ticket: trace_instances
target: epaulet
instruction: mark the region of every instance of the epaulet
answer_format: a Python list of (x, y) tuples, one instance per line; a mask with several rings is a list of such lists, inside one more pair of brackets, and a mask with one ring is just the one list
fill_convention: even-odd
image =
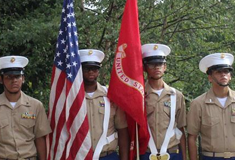
[(108, 92), (108, 88), (107, 87), (102, 85), (103, 89), (107, 92), (106, 93)]
[(176, 89), (172, 87), (170, 87), (171, 89), (171, 94), (176, 94)]

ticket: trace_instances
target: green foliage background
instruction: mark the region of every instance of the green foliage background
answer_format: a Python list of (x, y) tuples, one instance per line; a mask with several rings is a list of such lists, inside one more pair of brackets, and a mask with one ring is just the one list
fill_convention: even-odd
[[(167, 72), (164, 78), (167, 83), (182, 91), (185, 96), (188, 103), (196, 97), (209, 89), (210, 85), (207, 80), (207, 76), (199, 71), (198, 64), (201, 58), (211, 53), (224, 52), (235, 53), (235, 35), (234, 37), (235, 22), (234, 18), (235, 12), (235, 1), (225, 0), (138, 0), (139, 12), (139, 19), (141, 38), (142, 44), (149, 43), (161, 43), (169, 45), (172, 51), (167, 60), (168, 66)], [(30, 61), (26, 69), (26, 83), (23, 89), (26, 93), (40, 100), (48, 107), (50, 88), (50, 81), (55, 50), (61, 15), (62, 4), (63, 0), (13, 0), (9, 1), (5, 0), (0, 0), (0, 56), (11, 55), (20, 55), (28, 57)], [(79, 49), (88, 48), (103, 50), (106, 56), (100, 74), (99, 81), (103, 84), (108, 84), (109, 82), (112, 65), (118, 39), (122, 16), (125, 4), (125, 0), (75, 0), (75, 10), (79, 39)], [(234, 90), (235, 86), (234, 81), (230, 85)]]

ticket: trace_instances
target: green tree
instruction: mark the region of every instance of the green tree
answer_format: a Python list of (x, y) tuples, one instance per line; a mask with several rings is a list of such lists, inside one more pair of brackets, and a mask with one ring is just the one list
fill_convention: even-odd
[[(234, 26), (235, 2), (228, 0), (162, 0), (138, 0), (139, 12), (139, 19), (142, 44), (149, 43), (163, 43), (169, 45), (172, 51), (168, 59), (168, 68), (165, 77), (165, 81), (183, 92), (188, 102), (199, 95), (206, 91), (210, 86), (207, 80), (207, 76), (199, 71), (198, 64), (201, 58), (208, 54), (218, 52), (228, 52), (234, 54), (235, 46)], [(21, 1), (13, 0), (9, 1), (5, 0), (0, 0), (0, 56), (7, 55), (22, 55), (28, 57), (30, 61), (26, 69), (26, 83), (23, 89), (26, 93), (43, 101), (46, 106), (48, 106), (50, 87), (50, 80), (60, 21), (63, 0), (25, 0)], [(118, 39), (120, 27), (125, 1), (121, 0), (81, 0), (75, 2), (75, 10), (79, 39), (79, 45), (80, 49), (87, 48), (101, 49), (106, 55), (100, 75), (100, 82), (108, 85), (114, 56)], [(235, 88), (233, 80), (230, 87)]]

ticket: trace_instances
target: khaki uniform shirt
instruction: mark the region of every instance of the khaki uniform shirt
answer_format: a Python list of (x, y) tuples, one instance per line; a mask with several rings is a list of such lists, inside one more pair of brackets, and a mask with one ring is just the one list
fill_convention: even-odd
[(201, 134), (201, 145), (203, 151), (212, 152), (235, 152), (235, 91), (229, 90), (229, 94), (226, 101), (225, 107), (223, 108), (218, 100), (214, 94), (213, 90), (211, 88), (209, 91), (203, 94), (192, 101), (190, 106), (190, 110), (187, 116), (187, 125), (188, 133), (195, 135)]
[[(88, 111), (88, 115), (90, 130), (91, 137), (93, 150), (95, 150), (97, 144), (103, 132), (103, 123), (105, 110), (103, 97), (107, 94), (104, 88), (98, 83), (97, 84), (97, 89), (91, 98), (86, 92), (86, 99)], [(123, 111), (119, 109), (120, 108), (112, 104), (110, 106), (110, 114), (108, 130), (107, 136), (111, 135), (117, 131), (116, 129), (122, 129), (127, 127), (127, 125), (125, 115)], [(111, 151), (113, 151), (117, 149), (118, 144), (118, 140), (116, 139), (109, 144), (108, 144), (103, 147), (102, 152)]]
[[(145, 85), (146, 95), (146, 107), (148, 122), (157, 149), (161, 149), (165, 136), (167, 130), (170, 122), (170, 97), (173, 91), (172, 90), (165, 82), (164, 84), (164, 88), (160, 96), (160, 98), (153, 90), (148, 82), (147, 81)], [(176, 107), (175, 122), (174, 127), (181, 128), (185, 126), (186, 126), (186, 113), (185, 102), (183, 94), (177, 90), (176, 91)], [(169, 148), (171, 148), (178, 145), (181, 141), (176, 138), (175, 134), (170, 140), (168, 147)]]
[(5, 92), (0, 95), (0, 158), (7, 158), (12, 159), (32, 157), (37, 155), (37, 152), (34, 140), (37, 138), (44, 136), (51, 132), (51, 131), (44, 108), (41, 102), (33, 98), (28, 96), (21, 91), (21, 97), (17, 102), (14, 108), (13, 108), (8, 100), (5, 96)]

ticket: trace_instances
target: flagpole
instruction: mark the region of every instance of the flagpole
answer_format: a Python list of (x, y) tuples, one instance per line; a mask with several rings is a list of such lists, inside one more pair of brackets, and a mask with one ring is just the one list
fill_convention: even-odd
[(139, 157), (139, 143), (138, 139), (139, 141), (138, 134), (138, 124), (136, 122), (136, 149), (137, 159), (135, 160), (140, 160)]

